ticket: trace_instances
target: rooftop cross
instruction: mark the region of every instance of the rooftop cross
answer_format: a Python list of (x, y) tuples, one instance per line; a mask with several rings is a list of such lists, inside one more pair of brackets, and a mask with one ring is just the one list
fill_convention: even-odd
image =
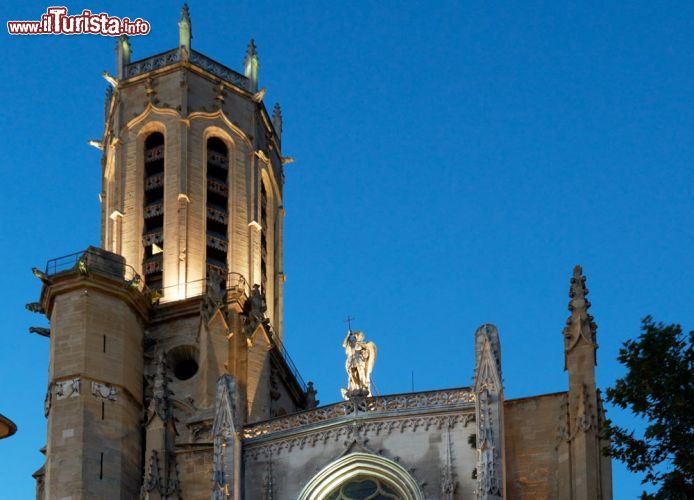
[(348, 331), (352, 332), (351, 331), (351, 321), (355, 319), (355, 318), (348, 315), (344, 322), (348, 324)]

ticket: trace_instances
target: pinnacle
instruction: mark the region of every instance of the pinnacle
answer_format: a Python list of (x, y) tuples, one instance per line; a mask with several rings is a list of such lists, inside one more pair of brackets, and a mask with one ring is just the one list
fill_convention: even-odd
[(246, 60), (249, 60), (250, 58), (254, 58), (258, 59), (258, 55), (257, 48), (256, 46), (253, 38), (251, 38), (248, 45), (246, 53)]
[(570, 299), (568, 307), (569, 311), (580, 313), (585, 312), (590, 308), (591, 304), (586, 298), (589, 292), (585, 285), (586, 278), (582, 273), (582, 268), (580, 265), (576, 265), (573, 271), (573, 275), (570, 281), (569, 295)]
[(181, 10), (181, 16), (180, 20), (182, 21), (186, 21), (190, 22), (190, 15), (189, 8), (187, 3), (184, 3)]
[(571, 314), (567, 319), (563, 333), (565, 340), (565, 353), (571, 351), (581, 337), (590, 343), (595, 348), (597, 324), (596, 326), (593, 316), (588, 313), (591, 303), (586, 297), (589, 291), (586, 285), (586, 278), (582, 273), (582, 267), (578, 265), (574, 267), (572, 278), (570, 281), (569, 298), (570, 297), (568, 308)]

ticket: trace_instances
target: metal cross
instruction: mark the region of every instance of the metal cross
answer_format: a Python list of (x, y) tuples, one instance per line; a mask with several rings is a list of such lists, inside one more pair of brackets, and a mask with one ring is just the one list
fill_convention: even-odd
[(351, 321), (355, 319), (355, 318), (348, 315), (348, 316), (344, 322), (347, 323), (348, 323), (348, 331), (352, 332), (351, 331)]

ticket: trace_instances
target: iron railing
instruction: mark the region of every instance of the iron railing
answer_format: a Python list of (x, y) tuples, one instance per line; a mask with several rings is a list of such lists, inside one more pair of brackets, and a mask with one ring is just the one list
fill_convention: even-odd
[(47, 261), (45, 274), (50, 277), (65, 272), (78, 271), (84, 274), (93, 272), (121, 280), (126, 284), (134, 287), (143, 292), (145, 291), (145, 287), (144, 282), (132, 266), (125, 263), (124, 259), (111, 257), (109, 254), (102, 252), (97, 249), (91, 247), (86, 250), (70, 254)]
[[(145, 285), (144, 281), (131, 265), (126, 264), (123, 258), (112, 257), (109, 253), (93, 248), (49, 260), (46, 265), (45, 274), (50, 277), (66, 272), (78, 271), (84, 274), (94, 272), (123, 281), (124, 285), (136, 288), (151, 299), (153, 303), (166, 302), (167, 298), (175, 300), (203, 295), (207, 292), (211, 280), (202, 279), (165, 287), (155, 290), (150, 289)], [(235, 272), (229, 272), (223, 281), (227, 300), (235, 296), (251, 297), (251, 288), (248, 282), (242, 274)], [(270, 335), (273, 342), (302, 390), (306, 392), (307, 386), (296, 365), (278, 336), (271, 330)]]
[(272, 336), (272, 340), (280, 352), (287, 366), (292, 373), (294, 377), (304, 393), (307, 391), (307, 386), (297, 367), (286, 348), (275, 334), (273, 332)]

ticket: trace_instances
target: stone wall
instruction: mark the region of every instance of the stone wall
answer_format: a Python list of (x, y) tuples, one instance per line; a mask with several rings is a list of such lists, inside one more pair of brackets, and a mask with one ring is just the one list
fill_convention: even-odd
[(558, 444), (557, 431), (562, 400), (566, 392), (504, 401), (504, 419), (506, 463), (506, 485), (508, 498), (536, 500), (557, 498), (559, 483), (557, 444)]

